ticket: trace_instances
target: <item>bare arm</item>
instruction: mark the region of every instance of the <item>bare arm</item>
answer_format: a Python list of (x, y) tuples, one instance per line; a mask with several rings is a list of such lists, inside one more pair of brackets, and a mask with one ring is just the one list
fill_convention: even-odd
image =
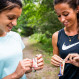
[(52, 35), (52, 39), (53, 51), (53, 55), (51, 59), (51, 64), (56, 65), (54, 66), (59, 66), (63, 59), (59, 56), (59, 51), (57, 46), (58, 36), (58, 32), (56, 32)]
[(57, 46), (58, 36), (58, 31), (56, 32), (52, 35), (52, 41), (53, 51), (53, 55), (56, 55), (54, 54), (59, 55), (59, 51)]

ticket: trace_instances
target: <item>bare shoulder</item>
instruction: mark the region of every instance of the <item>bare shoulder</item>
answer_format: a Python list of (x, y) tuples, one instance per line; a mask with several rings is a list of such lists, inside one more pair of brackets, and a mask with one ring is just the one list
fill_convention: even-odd
[(52, 36), (52, 40), (56, 40), (57, 42), (58, 38), (58, 32), (60, 31), (55, 32)]
[(59, 51), (57, 46), (58, 36), (58, 32), (60, 31), (55, 32), (52, 36), (52, 40), (53, 52), (53, 56), (54, 54), (59, 55)]

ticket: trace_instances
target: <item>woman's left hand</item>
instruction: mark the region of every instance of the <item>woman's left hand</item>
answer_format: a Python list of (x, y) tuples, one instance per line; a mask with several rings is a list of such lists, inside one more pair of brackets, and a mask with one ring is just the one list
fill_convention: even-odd
[(73, 54), (68, 54), (68, 55), (65, 59), (66, 64), (67, 63), (70, 63), (78, 67), (79, 67), (79, 54), (75, 53), (71, 53)]
[(33, 69), (38, 70), (43, 69), (44, 63), (43, 59), (41, 54), (35, 56), (37, 56), (37, 66), (39, 66)]

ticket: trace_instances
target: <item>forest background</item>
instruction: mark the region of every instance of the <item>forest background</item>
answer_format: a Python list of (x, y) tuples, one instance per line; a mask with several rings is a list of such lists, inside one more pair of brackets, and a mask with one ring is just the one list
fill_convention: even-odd
[(25, 37), (29, 36), (32, 41), (36, 41), (36, 42), (41, 44), (42, 47), (40, 48), (44, 48), (42, 49), (46, 51), (50, 54), (51, 54), (53, 49), (52, 46), (52, 34), (57, 31), (61, 29), (63, 27), (60, 22), (59, 22), (56, 14), (54, 10), (53, 0), (22, 0), (23, 4), (23, 9), (21, 17), (18, 19), (18, 23), (16, 27), (13, 28), (13, 31), (15, 31), (19, 33), (20, 35)]
[[(13, 28), (13, 31), (15, 31), (18, 32), (24, 38), (25, 37), (26, 38), (26, 37), (29, 38), (29, 41), (32, 44), (32, 47), (30, 46), (30, 48), (33, 48), (33, 50), (34, 52), (33, 52), (33, 55), (34, 55), (34, 53), (36, 54), (41, 53), (43, 55), (44, 61), (45, 64), (47, 64), (45, 68), (45, 71), (44, 70), (41, 72), (41, 76), (40, 77), (37, 77), (35, 76), (35, 78), (32, 78), (32, 79), (42, 79), (43, 75), (42, 73), (45, 73), (45, 75), (48, 75), (48, 78), (47, 78), (47, 76), (46, 77), (45, 79), (49, 79), (49, 77), (51, 77), (50, 79), (52, 79), (52, 77), (53, 77), (53, 79), (57, 79), (58, 77), (57, 77), (57, 74), (56, 75), (54, 71), (57, 71), (57, 69), (54, 69), (55, 68), (54, 66), (52, 67), (52, 66), (48, 66), (48, 65), (51, 65), (50, 60), (53, 54), (53, 47), (52, 47), (52, 34), (57, 31), (61, 29), (63, 26), (59, 21), (57, 17), (56, 13), (55, 14), (54, 5), (53, 5), (53, 0), (22, 0), (23, 3), (23, 9), (22, 9), (22, 13), (19, 19), (18, 19), (17, 26), (16, 26)], [(28, 47), (26, 47), (28, 51)], [(54, 74), (54, 76), (52, 76), (52, 74)], [(31, 79), (30, 76), (28, 78)], [(30, 52), (27, 53), (30, 54)], [(36, 50), (36, 52), (34, 50)], [(26, 55), (26, 53), (24, 55)], [(48, 67), (50, 68), (48, 69)], [(47, 68), (48, 70), (46, 70)], [(30, 55), (27, 55), (30, 56)], [(54, 70), (52, 71), (52, 70)], [(58, 73), (59, 71), (57, 73)], [(31, 49), (30, 49), (31, 50)], [(32, 56), (32, 55), (31, 55)], [(53, 68), (53, 69), (52, 68)], [(49, 72), (48, 72), (49, 71)], [(51, 75), (51, 76), (50, 76)], [(42, 77), (41, 77), (42, 76)]]
[(54, 9), (53, 0), (22, 0), (23, 6), (22, 13), (19, 19), (18, 18), (17, 26), (14, 27), (13, 30), (14, 31), (18, 32), (22, 37), (29, 37), (29, 41), (34, 44), (33, 47), (37, 47), (38, 51), (39, 50), (45, 51), (41, 53), (47, 56), (44, 57), (44, 60), (47, 65), (48, 63), (49, 65), (51, 57), (53, 54), (52, 39), (52, 34), (57, 31), (61, 29), (63, 26), (59, 21), (56, 14)]

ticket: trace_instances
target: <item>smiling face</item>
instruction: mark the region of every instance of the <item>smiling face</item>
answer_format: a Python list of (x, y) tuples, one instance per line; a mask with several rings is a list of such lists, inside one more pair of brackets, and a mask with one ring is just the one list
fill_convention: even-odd
[(75, 10), (71, 8), (70, 8), (69, 4), (65, 3), (58, 3), (60, 4), (56, 4), (55, 7), (54, 7), (56, 12), (58, 16), (59, 21), (64, 24), (65, 27), (68, 28), (76, 26), (77, 28), (77, 10)]
[(11, 10), (6, 10), (0, 13), (0, 30), (4, 31), (2, 32), (7, 32), (11, 31), (11, 30), (13, 27), (14, 26), (18, 25), (17, 24), (17, 19), (20, 17), (22, 10), (21, 8), (16, 7)]

